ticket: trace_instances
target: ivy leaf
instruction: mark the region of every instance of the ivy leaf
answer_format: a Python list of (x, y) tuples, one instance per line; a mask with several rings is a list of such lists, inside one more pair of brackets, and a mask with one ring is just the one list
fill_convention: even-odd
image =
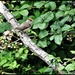
[(44, 67), (38, 70), (41, 74), (42, 73), (46, 70), (46, 67)]
[(35, 6), (38, 8), (40, 8), (44, 5), (45, 1), (42, 1), (34, 3), (34, 7)]
[(52, 11), (48, 12), (42, 15), (33, 21), (33, 29), (37, 29), (39, 26), (40, 29), (44, 29), (48, 26), (48, 22), (52, 20), (54, 16), (52, 12), (50, 12)]
[(70, 26), (75, 27), (75, 23), (74, 23)]
[(45, 3), (45, 8), (50, 8), (52, 10), (56, 9), (56, 3), (54, 2), (50, 2), (46, 4)]
[(19, 9), (23, 9), (28, 8), (31, 6), (28, 4), (23, 4), (21, 8)]
[(43, 22), (42, 18), (39, 17), (37, 18), (33, 21), (33, 25), (40, 23), (44, 23)]
[[(43, 15), (44, 21), (44, 22), (48, 22), (52, 20), (54, 16), (53, 13), (54, 12), (49, 11), (51, 12), (48, 12)], [(42, 16), (41, 15), (41, 17), (42, 17)]]
[(63, 70), (64, 68), (64, 66), (62, 64), (59, 68), (58, 66), (58, 70)]
[(21, 13), (20, 14), (23, 16), (28, 16), (29, 13), (28, 10), (23, 10), (19, 12)]
[(27, 54), (23, 54), (21, 55), (22, 61), (23, 61), (27, 59)]
[(68, 21), (70, 17), (68, 16), (64, 17), (61, 21), (60, 20), (61, 24), (63, 24), (67, 21)]
[(40, 15), (40, 11), (39, 10), (35, 10), (37, 11), (34, 11), (34, 15), (37, 17), (41, 16)]
[(51, 10), (57, 9), (56, 8), (56, 3), (54, 2), (50, 2)]
[(74, 14), (75, 16), (75, 9), (71, 9), (69, 12), (69, 14), (73, 16)]
[(55, 43), (59, 45), (61, 44), (63, 37), (62, 39), (62, 34), (58, 35), (56, 35), (54, 39)]
[(39, 34), (39, 38), (41, 39), (47, 36), (48, 35), (48, 31), (46, 30), (42, 30)]
[(49, 60), (51, 60), (55, 58), (53, 55), (49, 55)]
[(31, 31), (31, 34), (35, 34), (33, 35), (37, 36), (37, 32), (33, 31)]
[(57, 21), (56, 21), (50, 26), (51, 28), (51, 29), (55, 30), (60, 29), (60, 23)]
[(38, 24), (34, 24), (33, 27), (33, 29), (35, 29), (39, 28), (39, 22)]
[(3, 22), (0, 26), (0, 33), (2, 33), (6, 30), (10, 30), (11, 28), (11, 27), (7, 22)]
[(75, 51), (73, 50), (69, 51), (73, 54), (75, 54)]
[(13, 16), (16, 16), (20, 14), (18, 11), (14, 11), (13, 13), (12, 11)]
[(5, 30), (5, 24), (2, 23), (0, 26), (0, 33), (3, 33)]
[(75, 70), (75, 66), (73, 64), (69, 64), (64, 68), (68, 71), (72, 71)]
[(29, 50), (25, 49), (24, 52), (26, 54), (28, 54)]
[(19, 54), (23, 54), (21, 53), (23, 52), (24, 48), (20, 48), (18, 52)]
[(47, 47), (47, 41), (45, 40), (42, 40), (38, 41), (37, 45), (42, 48), (43, 48)]
[(0, 66), (1, 66), (7, 62), (7, 59), (6, 58), (2, 58), (2, 60), (0, 62)]
[(64, 12), (62, 11), (58, 11), (55, 15), (57, 19), (63, 16), (64, 14)]
[(21, 13), (20, 15), (19, 11), (16, 11), (12, 12), (13, 16), (17, 17), (15, 18), (20, 18), (21, 17)]
[(55, 35), (54, 35), (49, 38), (51, 42), (55, 37)]
[(16, 68), (17, 62), (14, 60), (11, 65), (11, 69), (14, 68)]
[(69, 30), (71, 27), (72, 26), (66, 24), (62, 27), (62, 31), (69, 31)]
[(50, 8), (50, 2), (49, 2), (45, 4), (45, 8)]
[(66, 6), (64, 5), (62, 5), (58, 8), (61, 10), (66, 10)]
[(39, 23), (38, 28), (42, 30), (46, 28), (48, 25), (45, 23), (41, 23), (43, 24)]
[(48, 67), (45, 71), (45, 73), (47, 73), (52, 74), (53, 70), (52, 68)]

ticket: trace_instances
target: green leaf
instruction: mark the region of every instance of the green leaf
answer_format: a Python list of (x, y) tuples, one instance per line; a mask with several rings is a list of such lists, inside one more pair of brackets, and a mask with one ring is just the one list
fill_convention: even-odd
[(75, 23), (74, 23), (70, 26), (75, 27)]
[(51, 60), (55, 58), (53, 55), (49, 55), (49, 60)]
[(45, 4), (45, 8), (50, 8), (50, 2), (49, 2)]
[(15, 8), (14, 7), (14, 4), (10, 4), (9, 7), (11, 9)]
[(34, 15), (37, 17), (41, 16), (40, 15), (40, 11), (39, 10), (35, 10), (37, 11), (34, 11)]
[(27, 59), (27, 54), (22, 54), (21, 57), (23, 61), (26, 59)]
[(20, 54), (18, 53), (16, 53), (15, 56), (17, 58), (19, 58)]
[(57, 19), (63, 16), (64, 14), (64, 12), (62, 11), (58, 11), (55, 15)]
[(56, 8), (56, 3), (54, 2), (50, 2), (51, 10), (57, 9)]
[(40, 40), (42, 41), (38, 41), (37, 45), (42, 48), (48, 47), (47, 46), (47, 41), (45, 40)]
[(0, 66), (4, 66), (2, 65), (4, 64), (8, 61), (7, 60), (6, 58), (0, 58), (3, 60), (0, 60)]
[(67, 21), (68, 21), (70, 17), (68, 16), (67, 16), (63, 18), (60, 22), (63, 24)]
[(6, 30), (10, 30), (11, 28), (11, 26), (6, 22), (2, 22), (4, 23), (0, 24), (0, 33), (2, 33)]
[(52, 74), (53, 73), (53, 69), (49, 67), (45, 70), (45, 74), (46, 73)]
[(39, 27), (39, 22), (38, 24), (34, 24), (33, 27), (33, 29), (38, 29)]
[(23, 54), (21, 53), (23, 52), (24, 48), (20, 48), (18, 52), (19, 54)]
[(69, 64), (64, 68), (68, 71), (72, 71), (75, 70), (75, 66), (73, 64)]
[(16, 5), (14, 9), (15, 10), (19, 9), (21, 7), (17, 5)]
[(10, 30), (12, 28), (10, 24), (6, 22), (6, 26), (5, 30)]
[(48, 35), (48, 31), (46, 30), (42, 30), (41, 32), (40, 30), (39, 37), (41, 39), (47, 36)]
[(31, 6), (28, 4), (23, 4), (23, 6), (19, 9), (23, 9), (28, 8)]
[(50, 49), (53, 50), (54, 50), (58, 47), (57, 46), (53, 41), (50, 45)]
[(29, 63), (28, 65), (25, 69), (25, 71), (27, 71), (31, 70), (31, 67)]
[(73, 54), (75, 54), (75, 51), (73, 50), (69, 51)]
[(45, 1), (42, 1), (34, 3), (34, 7), (35, 6), (38, 8), (40, 8), (44, 5)]
[(29, 50), (26, 49), (24, 50), (25, 54), (28, 54)]
[(66, 10), (66, 6), (65, 5), (61, 5), (59, 8), (60, 10), (64, 10), (65, 11)]
[(75, 16), (75, 9), (71, 9), (69, 12), (69, 14), (73, 16), (74, 14)]
[(55, 37), (55, 35), (54, 35), (49, 38), (51, 42)]
[(65, 16), (69, 15), (69, 11), (65, 11), (64, 16)]
[(14, 69), (19, 67), (19, 66), (15, 60), (7, 66), (10, 66), (8, 68), (13, 70)]
[(43, 22), (42, 18), (39, 17), (37, 18), (33, 21), (33, 25), (38, 24)]
[(11, 15), (16, 16), (20, 14), (19, 11), (15, 11), (11, 13), (13, 14)]
[(12, 64), (12, 67), (15, 68), (17, 64), (17, 62), (15, 60)]
[(73, 16), (73, 21), (75, 21), (75, 16)]
[(4, 32), (6, 28), (5, 25), (6, 27), (6, 23), (4, 21), (0, 26), (0, 33)]
[(52, 20), (54, 16), (53, 13), (54, 12), (49, 11), (51, 12), (48, 12), (35, 19), (33, 22), (33, 25), (37, 24), (41, 24), (46, 22), (46, 23)]
[(46, 70), (46, 67), (44, 67), (38, 70), (41, 74), (42, 73)]
[(61, 34), (62, 33), (61, 28), (57, 30), (56, 33), (57, 34)]
[(52, 10), (56, 9), (56, 3), (54, 2), (50, 2), (46, 4), (45, 3), (45, 8), (50, 8)]
[(58, 69), (59, 71), (64, 69), (64, 66), (62, 65), (61, 64), (59, 68), (58, 66)]
[(69, 30), (71, 27), (72, 26), (66, 24), (62, 27), (62, 31), (69, 31)]
[(51, 12), (48, 12), (41, 16), (43, 19), (44, 17), (44, 22), (48, 22), (52, 20), (54, 16), (53, 13), (54, 12), (49, 11)]
[(21, 16), (20, 12), (19, 14), (20, 11), (17, 11), (12, 13), (14, 17), (15, 16), (16, 18), (20, 18)]
[(5, 67), (9, 67), (10, 65), (9, 61), (8, 63), (6, 63), (2, 66)]
[(37, 32), (33, 31), (31, 31), (31, 34), (35, 34), (33, 35), (37, 36)]
[(17, 21), (21, 24), (25, 21), (22, 20)]
[(58, 35), (56, 35), (54, 39), (55, 43), (59, 45), (61, 44), (63, 37), (62, 39), (62, 34)]
[(28, 16), (29, 13), (28, 10), (23, 10), (19, 12), (21, 13), (20, 14), (23, 16)]
[(60, 29), (60, 23), (57, 21), (56, 21), (50, 26), (52, 30), (55, 30)]
[(43, 29), (47, 28), (48, 25), (45, 23), (39, 23), (39, 24), (38, 28), (42, 30), (45, 30)]

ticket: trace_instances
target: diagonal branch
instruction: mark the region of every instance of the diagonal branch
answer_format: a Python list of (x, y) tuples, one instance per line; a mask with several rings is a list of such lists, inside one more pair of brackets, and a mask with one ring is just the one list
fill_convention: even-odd
[[(19, 34), (21, 40), (24, 44), (24, 45), (28, 46), (30, 50), (34, 53), (48, 65), (54, 69), (56, 71), (58, 71), (58, 69), (56, 69), (55, 65), (51, 63), (50, 55), (46, 52), (40, 48), (34, 43), (32, 42), (30, 38), (26, 33), (22, 33), (20, 32), (16, 29), (15, 28), (20, 24), (18, 22), (12, 15), (8, 10), (2, 3), (0, 0), (0, 12), (6, 19), (8, 21), (15, 31), (15, 32)], [(61, 71), (60, 74), (63, 74)], [(60, 65), (61, 65), (61, 64), (60, 63)]]

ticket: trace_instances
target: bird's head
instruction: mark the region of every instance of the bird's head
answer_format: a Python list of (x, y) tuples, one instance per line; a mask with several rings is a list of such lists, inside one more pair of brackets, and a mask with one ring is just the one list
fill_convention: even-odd
[(27, 18), (29, 19), (25, 22), (29, 22), (27, 23), (32, 24), (33, 20), (32, 18)]

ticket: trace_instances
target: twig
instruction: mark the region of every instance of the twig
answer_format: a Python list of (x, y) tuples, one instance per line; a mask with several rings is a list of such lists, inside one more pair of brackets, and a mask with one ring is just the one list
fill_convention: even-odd
[(16, 75), (18, 74), (14, 73), (2, 72), (1, 75)]
[(74, 60), (75, 60), (75, 57), (73, 57), (73, 58), (67, 61), (66, 64), (71, 61)]

